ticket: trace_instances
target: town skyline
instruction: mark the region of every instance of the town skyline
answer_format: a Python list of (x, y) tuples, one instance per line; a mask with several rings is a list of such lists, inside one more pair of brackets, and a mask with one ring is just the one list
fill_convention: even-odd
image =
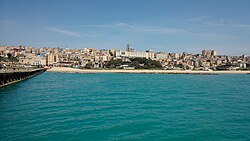
[(187, 52), (198, 53), (204, 49), (212, 49), (216, 50), (222, 54), (235, 55), (250, 54), (250, 19), (248, 13), (250, 12), (249, 8), (250, 2), (246, 0), (234, 1), (235, 0), (209, 1), (164, 1), (160, 0), (147, 2), (139, 0), (133, 1), (115, 1), (111, 0), (106, 2), (94, 0), (95, 1), (56, 1), (34, 1), (28, 0), (20, 1), (14, 0), (10, 1), (4, 0), (0, 0), (0, 30), (2, 34), (0, 36), (0, 46), (24, 45), (35, 47), (57, 47), (77, 49), (81, 48), (90, 47), (98, 49), (106, 48), (107, 49), (113, 48), (122, 49), (128, 43), (139, 51), (143, 51), (145, 48), (159, 51), (174, 52), (178, 53)]
[[(55, 49), (59, 48), (60, 49), (79, 50), (83, 50), (87, 48), (98, 50), (113, 50), (111, 49), (120, 50), (126, 50), (127, 45), (128, 45), (135, 50), (133, 51), (140, 52), (144, 52), (150, 50), (156, 52), (172, 53), (181, 54), (185, 53), (192, 54), (202, 54), (200, 53), (204, 50), (215, 50), (214, 48), (210, 48), (206, 49), (204, 48), (200, 50), (197, 52), (189, 52), (184, 50), (179, 52), (173, 52), (166, 50), (153, 50), (152, 48), (148, 48), (140, 49), (140, 50), (133, 46), (130, 46), (132, 45), (128, 43), (126, 44), (125, 44), (121, 47), (107, 48), (103, 48), (87, 47), (79, 47), (81, 48), (75, 47), (71, 47), (57, 46), (51, 47), (53, 46), (45, 46), (39, 47), (35, 46), (21, 45), (1, 45), (0, 43), (0, 48), (7, 48), (11, 47), (16, 48), (22, 47), (29, 48), (41, 49), (42, 48)], [(224, 54), (219, 52), (217, 55), (221, 55), (234, 56), (241, 56), (243, 55), (250, 56), (249, 54), (245, 53), (236, 55)]]
[[(208, 49), (203, 49), (198, 51), (200, 52), (190, 52), (184, 51), (176, 52), (172, 52), (165, 50), (154, 50), (150, 48), (146, 48), (139, 50), (135, 47), (130, 44), (126, 43), (123, 47), (111, 48), (103, 48), (87, 47), (76, 48), (70, 47), (65, 47), (59, 46), (55, 47), (45, 46), (41, 47), (37, 47), (25, 45), (0, 45), (0, 48), (29, 48), (40, 49), (44, 48), (49, 49), (61, 49), (78, 50), (90, 49), (99, 50), (116, 50), (125, 51), (127, 49), (127, 45), (128, 46), (133, 49), (133, 52), (141, 52), (152, 51), (156, 53), (158, 52), (171, 53), (181, 54), (185, 53), (190, 54), (201, 54), (203, 50), (216, 50), (212, 48)], [(236, 56), (240, 56), (244, 55), (249, 56), (249, 55), (245, 53), (245, 54), (234, 55), (224, 54), (219, 53), (216, 55), (221, 55)]]
[(218, 55), (217, 50), (203, 50), (197, 54), (186, 52), (179, 53), (167, 52), (156, 51), (152, 50), (138, 51), (133, 48), (128, 44), (127, 44), (125, 49), (121, 50), (117, 49), (103, 49), (99, 50), (94, 48), (72, 49), (68, 48), (51, 48), (45, 47), (41, 48), (37, 48), (22, 46), (0, 46), (0, 61), (4, 63), (9, 64), (10, 67), (13, 62), (16, 65), (32, 66), (63, 67), (70, 67), (84, 69), (116, 69), (156, 69), (179, 70), (210, 70), (208, 71), (217, 70), (248, 70), (250, 62), (250, 57), (244, 54), (240, 56)]

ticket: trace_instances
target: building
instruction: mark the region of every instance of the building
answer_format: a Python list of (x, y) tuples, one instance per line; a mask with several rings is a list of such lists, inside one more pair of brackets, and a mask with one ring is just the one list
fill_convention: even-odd
[(202, 56), (207, 57), (213, 57), (217, 56), (217, 51), (213, 50), (202, 50)]
[(59, 62), (58, 55), (59, 54), (49, 53), (47, 54), (46, 55), (46, 66), (52, 66), (57, 63)]
[(159, 60), (168, 59), (169, 55), (168, 53), (162, 52), (157, 52), (155, 55), (156, 60)]

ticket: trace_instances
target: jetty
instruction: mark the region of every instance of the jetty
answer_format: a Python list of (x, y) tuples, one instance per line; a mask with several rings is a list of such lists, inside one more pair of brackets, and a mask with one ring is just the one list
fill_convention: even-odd
[(2, 69), (0, 71), (0, 88), (5, 86), (10, 85), (17, 82), (24, 80), (37, 75), (42, 73), (46, 71), (48, 69), (44, 68), (38, 68), (36, 69), (10, 69), (6, 70)]

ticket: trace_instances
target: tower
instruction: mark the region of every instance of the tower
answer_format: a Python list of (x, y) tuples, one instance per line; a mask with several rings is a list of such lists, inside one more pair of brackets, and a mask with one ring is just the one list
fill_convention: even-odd
[(130, 52), (134, 52), (134, 49), (129, 46), (131, 45), (127, 44), (126, 47), (126, 51)]

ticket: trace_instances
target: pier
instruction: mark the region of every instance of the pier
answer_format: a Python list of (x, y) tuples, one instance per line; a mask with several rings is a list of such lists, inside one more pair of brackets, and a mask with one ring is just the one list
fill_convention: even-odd
[(17, 82), (24, 80), (37, 75), (42, 73), (46, 71), (48, 69), (42, 68), (37, 68), (39, 69), (25, 70), (0, 70), (0, 88), (5, 86), (10, 85)]

